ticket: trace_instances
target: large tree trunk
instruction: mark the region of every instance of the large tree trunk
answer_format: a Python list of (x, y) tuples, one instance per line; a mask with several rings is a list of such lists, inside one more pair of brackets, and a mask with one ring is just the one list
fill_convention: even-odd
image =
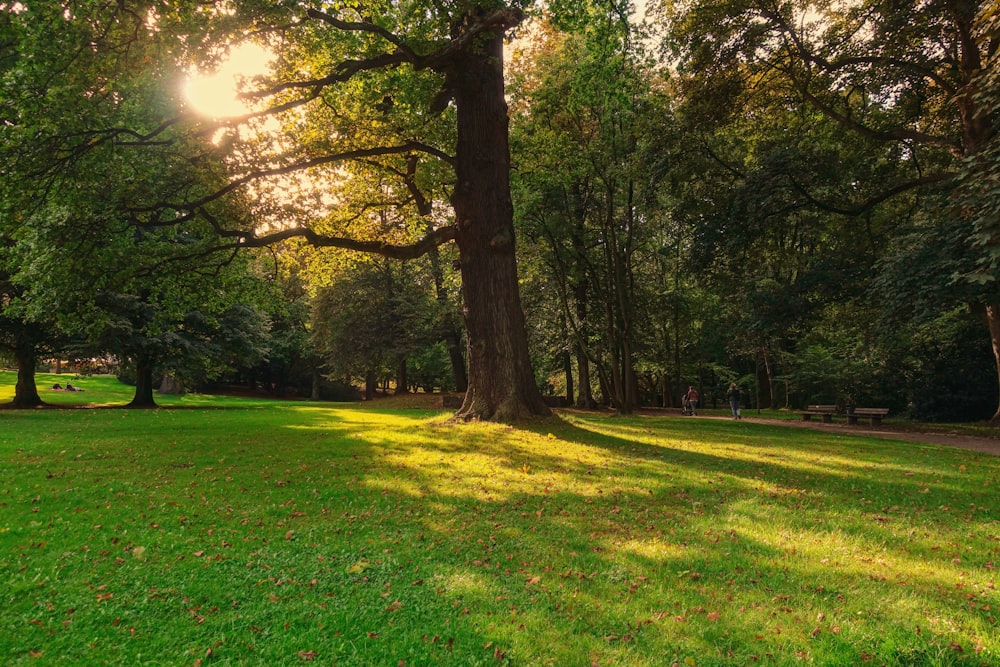
[(44, 404), (38, 392), (35, 377), (37, 358), (34, 352), (17, 351), (16, 356), (18, 372), (14, 398), (10, 405), (14, 408), (24, 409), (38, 407)]
[(135, 380), (135, 393), (133, 398), (127, 407), (134, 408), (153, 408), (157, 407), (153, 395), (154, 390), (153, 371), (154, 364), (152, 360), (144, 356), (140, 356), (136, 359)]
[(449, 78), (454, 85), (457, 113), (456, 184), (452, 200), (457, 226), (456, 241), (460, 254), (465, 321), (468, 339), (469, 386), (457, 417), (511, 422), (532, 416), (550, 414), (535, 383), (529, 357), (524, 317), (519, 297), (509, 176), (510, 164), (507, 107), (504, 97), (502, 51), (502, 30), (473, 41), (459, 57)]

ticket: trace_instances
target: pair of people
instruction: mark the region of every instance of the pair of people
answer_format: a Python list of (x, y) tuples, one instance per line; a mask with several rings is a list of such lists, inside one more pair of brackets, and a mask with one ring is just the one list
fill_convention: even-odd
[(62, 387), (60, 383), (57, 383), (52, 386), (52, 390), (57, 391), (84, 391), (78, 387), (74, 387), (71, 383), (67, 383), (65, 387), (66, 388)]
[(699, 392), (692, 386), (690, 386), (688, 391), (682, 396), (683, 410), (684, 414), (688, 414), (694, 416), (696, 416), (697, 405), (700, 398)]
[[(742, 419), (740, 406), (741, 398), (741, 393), (738, 386), (735, 382), (730, 384), (726, 396), (731, 408), (734, 419)], [(695, 416), (698, 403), (700, 397), (698, 391), (691, 385), (688, 391), (682, 398), (684, 414), (689, 414)]]

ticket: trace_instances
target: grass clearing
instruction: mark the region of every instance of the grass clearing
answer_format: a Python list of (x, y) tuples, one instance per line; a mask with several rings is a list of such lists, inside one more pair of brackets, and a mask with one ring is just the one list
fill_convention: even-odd
[[(6, 664), (115, 664), (534, 665), (997, 665), (1000, 660), (995, 564), (1000, 558), (1000, 459), (963, 450), (729, 420), (606, 416), (571, 412), (521, 428), (490, 424), (452, 425), (439, 410), (393, 409), (391, 403), (329, 404), (188, 396), (160, 399), (168, 408), (145, 411), (111, 409), (0, 411), (0, 575), (7, 584), (0, 592), (0, 653)], [(127, 403), (132, 393), (109, 378), (83, 378), (81, 394), (43, 393), (46, 400), (91, 404)], [(12, 395), (13, 373), (0, 373), (0, 401)]]

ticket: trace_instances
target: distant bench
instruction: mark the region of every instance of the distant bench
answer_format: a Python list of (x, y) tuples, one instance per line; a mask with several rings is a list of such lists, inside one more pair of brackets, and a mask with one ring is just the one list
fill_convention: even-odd
[(882, 422), (882, 418), (889, 413), (889, 408), (861, 408), (857, 407), (850, 411), (847, 415), (848, 424), (857, 425), (859, 417), (868, 418), (871, 426), (880, 426)]
[[(889, 408), (869, 408), (855, 407), (846, 413), (848, 425), (857, 425), (859, 418), (867, 419), (872, 426), (881, 426), (883, 418), (889, 413)], [(843, 414), (836, 405), (809, 405), (806, 410), (800, 412), (804, 421), (810, 421), (814, 415), (822, 418), (823, 423), (832, 423), (834, 415)]]
[(831, 423), (833, 415), (837, 413), (838, 410), (836, 405), (809, 405), (805, 411), (801, 411), (803, 421), (811, 421), (812, 416), (821, 416), (823, 423)]

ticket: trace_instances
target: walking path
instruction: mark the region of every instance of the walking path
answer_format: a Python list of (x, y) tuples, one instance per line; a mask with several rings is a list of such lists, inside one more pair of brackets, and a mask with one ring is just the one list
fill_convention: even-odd
[(905, 441), (945, 445), (977, 451), (1000, 457), (1000, 428), (997, 438), (981, 437), (959, 434), (933, 433), (896, 429), (890, 424), (878, 427), (850, 426), (845, 423), (824, 424), (820, 422), (812, 422), (754, 417), (748, 410), (743, 419), (747, 421), (826, 431), (826, 432), (870, 436)]

